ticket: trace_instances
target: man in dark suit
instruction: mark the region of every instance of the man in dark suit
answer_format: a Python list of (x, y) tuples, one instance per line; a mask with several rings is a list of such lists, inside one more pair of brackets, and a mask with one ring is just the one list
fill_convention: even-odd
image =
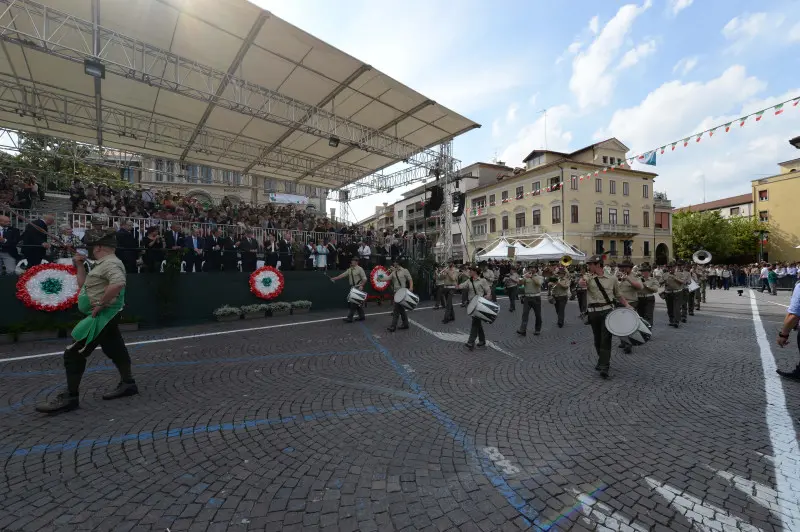
[(288, 239), (281, 235), (278, 240), (278, 247), (279, 259), (281, 263), (280, 270), (289, 270), (294, 269), (293, 259), (291, 252), (291, 244)]
[(186, 264), (186, 272), (202, 272), (203, 252), (205, 245), (204, 238), (202, 235), (202, 230), (198, 228), (199, 229), (194, 229), (193, 234), (184, 238), (184, 245), (185, 251), (184, 256), (184, 260)]
[(215, 229), (210, 236), (205, 239), (204, 255), (206, 259), (205, 266), (205, 271), (212, 272), (220, 272), (222, 263), (222, 253), (224, 242), (221, 229)]
[(245, 232), (245, 236), (239, 241), (238, 246), (241, 253), (242, 271), (245, 272), (252, 272), (256, 270), (257, 260), (257, 254), (259, 246), (257, 239), (255, 239), (253, 230), (249, 229)]
[(16, 265), (20, 258), (19, 252), (17, 248), (20, 240), (20, 230), (10, 226), (11, 221), (9, 217), (0, 215), (0, 269), (4, 265), (5, 271), (0, 270), (0, 274), (13, 275), (15, 272)]
[(136, 264), (139, 253), (139, 238), (138, 231), (134, 229), (133, 225), (130, 221), (126, 221), (121, 226), (117, 234), (117, 242), (116, 255), (123, 263), (126, 269), (126, 273), (137, 273), (137, 266)]
[(237, 265), (238, 259), (238, 249), (235, 245), (233, 238), (227, 236), (221, 238), (223, 254), (222, 256), (223, 270), (226, 272), (234, 272), (238, 271)]
[(184, 236), (182, 232), (179, 224), (173, 223), (170, 230), (165, 233), (164, 237), (166, 248), (169, 250), (180, 250), (184, 245)]
[(265, 266), (277, 267), (277, 263), (279, 258), (278, 247), (274, 240), (272, 235), (268, 234), (265, 238), (264, 242)]
[(29, 223), (22, 235), (23, 254), (29, 267), (41, 264), (50, 246), (48, 239), (48, 231), (50, 226), (55, 222), (55, 218), (51, 215), (47, 215), (39, 219), (35, 220)]

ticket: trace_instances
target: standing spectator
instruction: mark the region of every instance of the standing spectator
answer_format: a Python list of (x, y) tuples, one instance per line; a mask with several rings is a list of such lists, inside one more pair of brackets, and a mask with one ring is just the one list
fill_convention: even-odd
[(52, 215), (46, 215), (40, 219), (34, 220), (27, 225), (22, 237), (23, 254), (26, 258), (28, 267), (41, 264), (51, 244), (47, 241), (49, 226), (54, 225), (55, 219)]
[(128, 274), (137, 272), (137, 259), (139, 252), (139, 235), (134, 229), (133, 224), (129, 221), (124, 221), (117, 233), (117, 244), (116, 255), (122, 262)]
[(364, 270), (369, 272), (372, 269), (370, 264), (371, 252), (370, 246), (364, 241), (362, 240), (360, 245), (358, 248), (358, 256), (360, 260), (361, 265)]
[(238, 243), (238, 247), (241, 253), (242, 271), (245, 272), (252, 272), (256, 270), (257, 262), (257, 253), (259, 246), (257, 239), (255, 239), (253, 229), (247, 229), (245, 235)]
[(777, 275), (775, 271), (775, 266), (770, 266), (768, 270), (768, 277), (769, 293), (772, 295), (777, 295)]
[(205, 240), (202, 234), (202, 229), (196, 228), (191, 236), (184, 237), (184, 245), (185, 249), (184, 260), (186, 264), (186, 272), (201, 272), (205, 246)]
[(319, 240), (315, 249), (316, 257), (316, 267), (319, 271), (323, 271), (327, 269), (327, 260), (328, 250), (326, 245), (323, 240)]
[(174, 250), (179, 250), (183, 248), (184, 244), (184, 236), (178, 223), (172, 223), (170, 231), (166, 233), (165, 238), (165, 244), (167, 249)]
[(145, 250), (143, 258), (143, 262), (147, 271), (151, 273), (156, 273), (160, 272), (162, 263), (165, 257), (164, 251), (165, 245), (164, 240), (159, 233), (159, 228), (154, 226), (147, 229), (145, 238), (143, 242)]
[(731, 267), (726, 265), (722, 267), (721, 275), (723, 287), (724, 290), (729, 290), (730, 285), (732, 276)]
[(277, 244), (278, 244), (278, 259), (280, 262), (280, 270), (289, 270), (293, 269), (293, 258), (291, 252), (291, 243), (287, 233), (284, 235), (279, 237)]
[(765, 289), (769, 290), (768, 275), (770, 269), (770, 265), (762, 263), (762, 267), (760, 271), (760, 276), (761, 288), (760, 292), (763, 293)]
[(16, 266), (20, 256), (17, 246), (20, 240), (20, 233), (18, 229), (10, 226), (11, 222), (9, 216), (0, 215), (0, 268), (4, 268), (4, 271), (0, 271), (0, 275), (14, 275)]
[(211, 235), (204, 240), (204, 255), (206, 259), (205, 266), (205, 271), (214, 272), (220, 272), (222, 263), (222, 251), (223, 241), (221, 229), (217, 229), (213, 230)]

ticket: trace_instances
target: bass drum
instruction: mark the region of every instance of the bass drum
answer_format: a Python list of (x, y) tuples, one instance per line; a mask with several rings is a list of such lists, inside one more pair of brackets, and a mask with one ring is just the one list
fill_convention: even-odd
[(418, 306), (419, 302), (419, 296), (415, 294), (406, 288), (401, 288), (395, 293), (394, 298), (394, 302), (398, 304), (407, 310), (414, 310)]
[(496, 319), (499, 312), (499, 305), (496, 304), (480, 296), (475, 296), (470, 302), (467, 309), (467, 314), (472, 317), (476, 317), (482, 321), (489, 323), (493, 323)]
[(632, 345), (642, 345), (648, 341), (652, 336), (650, 325), (637, 314), (634, 310), (626, 308), (620, 308), (612, 311), (606, 316), (605, 325), (609, 332), (615, 336), (625, 339)]

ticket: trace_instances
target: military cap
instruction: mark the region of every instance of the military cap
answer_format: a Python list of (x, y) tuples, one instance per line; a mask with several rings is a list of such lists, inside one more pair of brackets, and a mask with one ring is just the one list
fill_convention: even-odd
[(587, 259), (585, 260), (586, 264), (598, 263), (601, 264), (605, 261), (602, 255), (593, 255)]
[(647, 262), (643, 263), (639, 266), (639, 271), (648, 271), (648, 272), (652, 271), (652, 269), (651, 265)]
[(627, 268), (631, 268), (633, 267), (633, 263), (630, 259), (626, 257), (618, 264), (618, 267)]
[(102, 246), (116, 248), (117, 246), (117, 236), (114, 230), (101, 231), (95, 230), (91, 230), (86, 232), (84, 239), (86, 247), (97, 246)]

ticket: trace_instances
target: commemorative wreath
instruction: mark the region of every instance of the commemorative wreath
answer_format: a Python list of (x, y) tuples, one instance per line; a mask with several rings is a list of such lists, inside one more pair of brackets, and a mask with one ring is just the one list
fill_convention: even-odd
[(370, 281), (373, 288), (377, 291), (381, 292), (386, 290), (389, 286), (391, 282), (388, 272), (386, 268), (382, 266), (375, 266), (372, 270), (370, 274)]
[(79, 289), (75, 266), (51, 263), (33, 266), (29, 268), (21, 275), (16, 284), (17, 292), (17, 298), (27, 306), (40, 311), (53, 312), (70, 308), (77, 303)]
[(268, 300), (277, 298), (282, 293), (284, 286), (284, 275), (278, 270), (271, 266), (263, 266), (252, 273), (249, 280), (250, 288), (251, 292), (259, 298)]

